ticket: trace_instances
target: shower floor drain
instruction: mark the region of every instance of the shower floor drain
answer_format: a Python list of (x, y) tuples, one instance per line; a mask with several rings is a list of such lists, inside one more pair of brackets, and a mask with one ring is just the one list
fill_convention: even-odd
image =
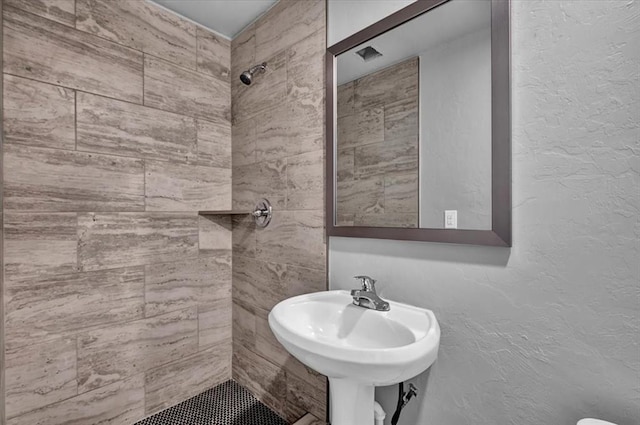
[(289, 425), (284, 420), (266, 406), (260, 402), (246, 389), (234, 381), (230, 380), (187, 400), (136, 423), (135, 425)]

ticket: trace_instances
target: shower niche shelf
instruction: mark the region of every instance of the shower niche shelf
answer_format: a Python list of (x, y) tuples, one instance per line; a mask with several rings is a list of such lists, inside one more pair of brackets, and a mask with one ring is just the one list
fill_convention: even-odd
[(198, 211), (198, 215), (251, 215), (254, 219), (257, 226), (262, 228), (267, 227), (271, 220), (273, 212), (270, 202), (266, 199), (261, 199), (256, 205), (253, 211), (239, 210), (204, 210)]
[(251, 211), (241, 210), (205, 210), (203, 211), (198, 211), (199, 216), (200, 215), (248, 215), (253, 213)]

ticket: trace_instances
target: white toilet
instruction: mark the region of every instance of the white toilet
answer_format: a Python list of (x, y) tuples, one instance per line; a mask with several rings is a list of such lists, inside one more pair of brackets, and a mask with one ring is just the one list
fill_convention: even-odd
[(605, 421), (591, 418), (586, 418), (578, 421), (577, 425), (617, 425), (610, 422)]

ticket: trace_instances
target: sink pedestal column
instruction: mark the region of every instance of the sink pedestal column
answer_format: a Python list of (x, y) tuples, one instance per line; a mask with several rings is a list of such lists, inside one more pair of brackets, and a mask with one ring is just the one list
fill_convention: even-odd
[(354, 380), (334, 378), (329, 378), (330, 402), (330, 415), (331, 425), (374, 425), (374, 386), (362, 384)]

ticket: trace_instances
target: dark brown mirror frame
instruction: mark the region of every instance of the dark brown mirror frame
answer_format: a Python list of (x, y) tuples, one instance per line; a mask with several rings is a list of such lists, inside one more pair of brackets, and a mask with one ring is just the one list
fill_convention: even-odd
[(361, 44), (443, 4), (451, 0), (419, 0), (347, 38), (329, 47), (326, 54), (326, 147), (327, 151), (326, 174), (326, 230), (328, 236), (405, 240), (510, 247), (512, 242), (511, 161), (511, 111), (510, 88), (510, 0), (491, 0), (491, 60), (492, 128), (492, 230), (439, 229), (433, 228), (400, 228), (335, 226), (335, 146), (336, 108), (335, 103), (337, 87), (334, 86), (337, 56)]

